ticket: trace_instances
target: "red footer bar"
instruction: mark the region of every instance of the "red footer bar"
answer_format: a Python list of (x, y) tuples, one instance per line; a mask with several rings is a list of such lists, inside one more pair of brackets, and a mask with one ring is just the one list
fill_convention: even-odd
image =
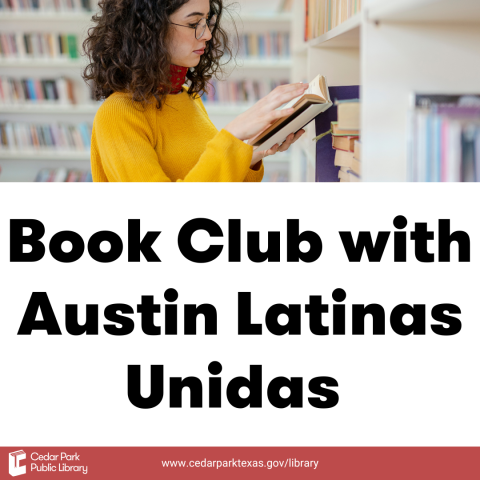
[(23, 478), (59, 479), (69, 477), (96, 479), (204, 479), (290, 479), (295, 478), (341, 480), (345, 479), (392, 480), (427, 480), (480, 479), (480, 447), (77, 447), (0, 447), (0, 479), (16, 476)]

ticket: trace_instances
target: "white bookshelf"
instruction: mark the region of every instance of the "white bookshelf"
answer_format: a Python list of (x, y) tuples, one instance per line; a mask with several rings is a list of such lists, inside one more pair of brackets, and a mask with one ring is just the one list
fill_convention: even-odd
[(46, 102), (44, 103), (30, 103), (22, 104), (0, 105), (0, 114), (33, 114), (31, 113), (40, 114), (54, 114), (69, 115), (84, 114), (88, 115), (95, 114), (99, 107), (99, 103), (85, 104), (69, 105), (51, 104)]
[(36, 12), (32, 11), (23, 11), (16, 12), (4, 11), (0, 13), (0, 21), (3, 22), (7, 21), (16, 23), (20, 22), (27, 27), (32, 27), (25, 22), (31, 22), (37, 31), (38, 22), (48, 21), (48, 22), (56, 24), (62, 24), (65, 22), (74, 22), (77, 27), (79, 22), (88, 23), (93, 15), (93, 12), (77, 11), (68, 12), (50, 11), (52, 12), (40, 11)]
[(42, 162), (46, 160), (59, 161), (90, 161), (90, 151), (65, 151), (52, 149), (50, 150), (41, 150), (33, 151), (29, 150), (23, 151), (0, 151), (0, 159), (5, 159), (14, 161), (27, 160)]
[[(304, 2), (295, 2), (293, 25), (293, 81), (315, 78), (317, 74), (325, 75), (330, 86), (361, 84), (362, 109), (361, 122), (362, 134), (362, 181), (407, 181), (407, 152), (409, 137), (408, 117), (413, 93), (440, 93), (463, 94), (480, 93), (480, 0), (363, 0), (361, 12), (325, 34), (308, 42), (303, 42)], [(300, 172), (307, 172), (307, 181), (314, 179), (315, 146), (311, 140), (315, 135), (313, 123), (309, 126), (305, 140), (301, 143), (302, 151), (295, 156), (293, 168)], [(306, 167), (297, 163), (307, 161)]]
[(0, 68), (20, 68), (32, 71), (32, 75), (36, 75), (33, 69), (38, 68), (55, 68), (72, 69), (80, 71), (86, 66), (86, 62), (82, 59), (58, 58), (57, 59), (51, 58), (8, 58), (10, 59), (0, 58)]
[(322, 48), (359, 48), (360, 44), (360, 36), (361, 14), (358, 13), (330, 31), (316, 38), (309, 41), (306, 45), (308, 47), (313, 48), (317, 47)]
[(284, 59), (252, 58), (247, 59), (238, 59), (238, 65), (237, 69), (272, 70), (285, 70), (289, 71), (292, 66), (291, 60), (286, 58)]
[(365, 181), (405, 181), (407, 177), (407, 156), (409, 136), (409, 115), (412, 93), (448, 93), (457, 94), (480, 93), (480, 2), (476, 0), (392, 0), (386, 1), (370, 0), (363, 13), (361, 37), (362, 51), (362, 107), (363, 177)]
[[(84, 122), (92, 123), (99, 105), (90, 100), (90, 96), (81, 74), (86, 65), (86, 58), (0, 58), (1, 75), (22, 78), (56, 78), (64, 76), (73, 80), (75, 94), (78, 104), (74, 105), (62, 105), (48, 102), (0, 105), (0, 121), (40, 123), (68, 122), (73, 124)], [(1, 168), (0, 181), (34, 181), (37, 174), (42, 168), (57, 168), (62, 167), (88, 171), (90, 164), (89, 151), (58, 151), (50, 148), (49, 150), (0, 150), (0, 164)], [(81, 43), (89, 26), (93, 12), (82, 11), (59, 12), (55, 11), (45, 12), (26, 11), (22, 12), (0, 12), (0, 32), (48, 32), (73, 34), (77, 35), (78, 51), (81, 52)]]
[(368, 5), (368, 21), (379, 21), (399, 23), (407, 22), (412, 23), (450, 23), (473, 24), (480, 22), (480, 2), (476, 0), (391, 0), (387, 1), (383, 0), (371, 0)]

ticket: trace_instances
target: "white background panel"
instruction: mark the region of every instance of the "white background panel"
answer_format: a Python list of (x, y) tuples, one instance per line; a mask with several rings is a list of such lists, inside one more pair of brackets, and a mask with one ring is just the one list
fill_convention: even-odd
[[(480, 391), (478, 381), (480, 323), (478, 319), (478, 251), (480, 224), (473, 212), (480, 192), (477, 185), (378, 184), (332, 185), (327, 184), (257, 185), (27, 185), (9, 184), (0, 189), (0, 341), (2, 398), (0, 441), (2, 445), (412, 445), (478, 445)], [(125, 252), (114, 264), (99, 264), (86, 255), (73, 264), (60, 264), (48, 254), (37, 263), (9, 263), (9, 219), (36, 218), (46, 225), (45, 241), (60, 230), (75, 230), (86, 240), (97, 230), (112, 230), (127, 241), (127, 219), (140, 218), (142, 231), (159, 230), (163, 231), (154, 245), (162, 263), (129, 263)], [(205, 336), (200, 326), (197, 336), (183, 336), (180, 316), (179, 336), (146, 336), (140, 329), (139, 314), (132, 315), (137, 326), (132, 334), (119, 338), (103, 332), (103, 308), (112, 303), (127, 303), (135, 308), (142, 295), (153, 295), (162, 308), (156, 322), (163, 327), (164, 290), (171, 287), (179, 292), (179, 312), (184, 303), (212, 303), (218, 311), (218, 336)], [(276, 303), (306, 305), (309, 295), (322, 295), (324, 302), (332, 305), (332, 291), (340, 286), (347, 292), (347, 335), (314, 336), (308, 328), (308, 315), (302, 314), (302, 335), (277, 337), (266, 331), (259, 337), (237, 335), (237, 291), (251, 291), (253, 321), (263, 324), (267, 308)], [(380, 263), (349, 263), (337, 232), (368, 230), (395, 230), (392, 221), (397, 214), (407, 217), (409, 232), (416, 222), (426, 222), (436, 236), (428, 248), (437, 256), (434, 264), (416, 261), (412, 241), (408, 244), (408, 263), (393, 263), (392, 236)], [(197, 216), (215, 220), (227, 235), (228, 219), (242, 219), (242, 263), (229, 263), (226, 252), (210, 264), (192, 264), (178, 251), (177, 236), (182, 225)], [(203, 381), (203, 409), (190, 409), (185, 394), (183, 409), (169, 408), (167, 380), (163, 402), (151, 410), (139, 410), (127, 398), (127, 368), (129, 364), (142, 364), (143, 394), (148, 395), (150, 364), (164, 364), (165, 376), (197, 376)], [(372, 336), (370, 325), (363, 336), (351, 336), (351, 305), (355, 303), (380, 303), (388, 315), (398, 303), (427, 305), (427, 335), (402, 337), (393, 332), (387, 320), (385, 336)], [(34, 331), (30, 337), (16, 335), (31, 294), (34, 290), (47, 292), (64, 335), (50, 336)], [(301, 230), (314, 230), (323, 240), (323, 254), (314, 264), (286, 263), (286, 219), (299, 219)], [(263, 409), (236, 409), (228, 403), (225, 393), (227, 383), (236, 376), (248, 376), (250, 365), (263, 364)], [(467, 230), (471, 241), (471, 263), (457, 263), (457, 245), (452, 246), (452, 263), (438, 263), (438, 219), (450, 218), (452, 230)], [(278, 376), (303, 377), (303, 409), (276, 409), (269, 402), (266, 393), (269, 381)], [(255, 264), (247, 259), (246, 231), (260, 231), (264, 248), (268, 231), (281, 231), (282, 262)], [(71, 337), (64, 329), (64, 304), (79, 304), (80, 318), (85, 319), (85, 304), (99, 304), (100, 335)], [(457, 335), (443, 338), (430, 331), (432, 306), (449, 302), (461, 307), (462, 331)], [(338, 381), (339, 404), (331, 409), (315, 409), (308, 402), (308, 381), (316, 376), (331, 376)], [(208, 364), (215, 359), (222, 363), (223, 408), (208, 409)], [(208, 236), (198, 233), (194, 244), (203, 249), (208, 243)], [(331, 325), (331, 308), (324, 324)]]

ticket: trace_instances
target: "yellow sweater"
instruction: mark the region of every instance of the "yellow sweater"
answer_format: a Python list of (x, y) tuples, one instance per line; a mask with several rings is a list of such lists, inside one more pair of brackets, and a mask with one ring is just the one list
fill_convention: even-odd
[(255, 170), (250, 168), (253, 148), (235, 137), (225, 130), (218, 131), (210, 120), (200, 97), (191, 98), (184, 87), (183, 91), (176, 95), (168, 95), (165, 103), (161, 110), (156, 109), (156, 100), (145, 107), (133, 102), (129, 93), (115, 93), (108, 97), (98, 111), (93, 126), (91, 152), (92, 179), (97, 182), (175, 182), (179, 181), (194, 182), (261, 182), (264, 173), (263, 162), (255, 165)]

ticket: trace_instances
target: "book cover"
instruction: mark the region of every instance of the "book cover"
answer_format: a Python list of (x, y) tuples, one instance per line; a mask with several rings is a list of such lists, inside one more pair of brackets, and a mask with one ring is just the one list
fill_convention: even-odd
[(28, 89), (28, 99), (33, 101), (37, 100), (36, 90), (34, 84), (34, 80), (32, 79), (27, 79), (26, 81)]
[(353, 153), (354, 149), (354, 140), (358, 140), (359, 136), (341, 136), (333, 135), (332, 142), (332, 147), (338, 150), (341, 150)]

